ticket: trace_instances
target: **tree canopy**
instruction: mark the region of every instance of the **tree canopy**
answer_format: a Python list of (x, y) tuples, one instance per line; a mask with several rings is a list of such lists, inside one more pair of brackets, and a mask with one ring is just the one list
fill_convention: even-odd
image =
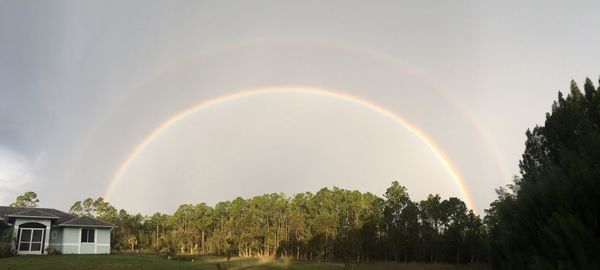
[(546, 114), (546, 119), (544, 124), (526, 132), (525, 150), (520, 163), (521, 177), (516, 177), (513, 185), (498, 190), (499, 197), (487, 212), (486, 222), (490, 228), (490, 242), (493, 252), (492, 261), (495, 268), (500, 269), (596, 269), (600, 268), (600, 182), (600, 88), (595, 88), (591, 80), (586, 79), (583, 94), (575, 82), (571, 82), (570, 93), (565, 97), (559, 92), (557, 101), (553, 103), (551, 112)]
[(8, 206), (15, 207), (34, 208), (38, 206), (39, 200), (37, 197), (37, 193), (30, 191), (28, 191), (23, 194), (18, 196), (15, 201), (15, 202)]
[(138, 250), (173, 252), (184, 254), (209, 254), (233, 256), (283, 256), (303, 260), (336, 261), (352, 261), (385, 260), (402, 262), (413, 261), (459, 263), (482, 262), (486, 260), (485, 229), (479, 216), (467, 210), (466, 205), (458, 198), (443, 199), (438, 195), (431, 195), (425, 200), (418, 202), (412, 201), (406, 188), (394, 181), (382, 198), (373, 194), (337, 188), (324, 188), (315, 193), (307, 192), (299, 193), (289, 197), (279, 193), (261, 195), (246, 199), (238, 197), (231, 201), (218, 202), (214, 207), (201, 203), (195, 205), (183, 204), (172, 214), (156, 213), (152, 215), (130, 214), (123, 210), (118, 211), (101, 198), (76, 202), (71, 209), (74, 214), (93, 216), (117, 225), (112, 234), (112, 244), (114, 249), (127, 251)]

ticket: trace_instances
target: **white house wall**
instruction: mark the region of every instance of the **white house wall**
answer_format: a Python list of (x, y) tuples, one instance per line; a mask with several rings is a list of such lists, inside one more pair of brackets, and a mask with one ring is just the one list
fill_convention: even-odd
[(62, 245), (61, 252), (64, 254), (79, 254), (80, 252), (80, 247), (79, 249), (80, 243), (80, 228), (68, 227), (63, 227), (62, 230), (62, 242), (61, 247)]
[(109, 254), (110, 252), (110, 241), (111, 229), (109, 228), (101, 228), (97, 229), (96, 230), (96, 249), (95, 253), (98, 254)]
[(63, 231), (62, 254), (110, 254), (110, 236), (111, 228), (93, 228), (95, 232), (95, 243), (81, 243), (81, 234), (82, 228), (70, 227), (63, 227)]
[(62, 240), (63, 242), (63, 229), (59, 227), (52, 227), (51, 231), (49, 234), (49, 241), (50, 247), (54, 248), (57, 251), (62, 253), (63, 251)]

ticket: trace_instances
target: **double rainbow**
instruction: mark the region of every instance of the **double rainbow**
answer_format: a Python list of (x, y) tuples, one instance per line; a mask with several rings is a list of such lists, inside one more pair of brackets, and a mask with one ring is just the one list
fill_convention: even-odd
[(212, 106), (236, 99), (240, 99), (252, 96), (261, 95), (266, 95), (276, 93), (298, 93), (333, 98), (365, 107), (401, 125), (425, 144), (434, 156), (439, 160), (453, 180), (462, 194), (466, 203), (469, 208), (474, 209), (472, 197), (468, 191), (464, 180), (460, 175), (457, 169), (453, 166), (448, 157), (427, 135), (416, 127), (416, 126), (392, 111), (376, 104), (366, 99), (335, 91), (312, 87), (290, 86), (284, 87), (256, 88), (234, 93), (205, 100), (179, 112), (169, 118), (145, 137), (129, 154), (119, 167), (113, 176), (105, 192), (105, 198), (109, 199), (112, 191), (132, 162), (157, 136), (174, 124), (203, 109)]

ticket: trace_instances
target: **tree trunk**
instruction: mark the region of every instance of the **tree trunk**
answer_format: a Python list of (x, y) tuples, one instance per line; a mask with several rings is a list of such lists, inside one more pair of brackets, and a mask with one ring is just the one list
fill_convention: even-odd
[(474, 263), (474, 259), (473, 248), (471, 248), (470, 257), (470, 261), (472, 265)]
[(460, 253), (460, 247), (457, 247), (457, 252), (456, 261), (457, 265), (459, 263)]
[(204, 231), (203, 229), (200, 237), (202, 237), (202, 239), (200, 239), (200, 243), (202, 246), (202, 254), (204, 254), (206, 252), (204, 248), (204, 240), (205, 234), (204, 236)]
[(157, 221), (156, 234), (156, 241), (155, 250), (158, 251), (159, 249), (159, 224)]

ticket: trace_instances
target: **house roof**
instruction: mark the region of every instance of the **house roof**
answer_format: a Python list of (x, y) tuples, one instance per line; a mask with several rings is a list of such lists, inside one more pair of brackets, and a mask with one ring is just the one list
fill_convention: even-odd
[(55, 220), (55, 224), (59, 226), (69, 226), (92, 227), (114, 227), (114, 225), (89, 217), (81, 217), (58, 210), (50, 208), (24, 208), (16, 207), (0, 206), (0, 220), (7, 220), (10, 218), (23, 217), (36, 218), (51, 219)]
[(56, 216), (43, 211), (38, 209), (32, 208), (33, 209), (29, 209), (9, 214), (5, 215), (8, 217), (15, 217), (34, 218), (43, 218), (54, 219), (58, 219), (60, 218)]
[(74, 219), (65, 222), (61, 224), (58, 225), (61, 226), (65, 226), (84, 227), (114, 227), (114, 225), (108, 223), (100, 220), (85, 216), (81, 216)]

